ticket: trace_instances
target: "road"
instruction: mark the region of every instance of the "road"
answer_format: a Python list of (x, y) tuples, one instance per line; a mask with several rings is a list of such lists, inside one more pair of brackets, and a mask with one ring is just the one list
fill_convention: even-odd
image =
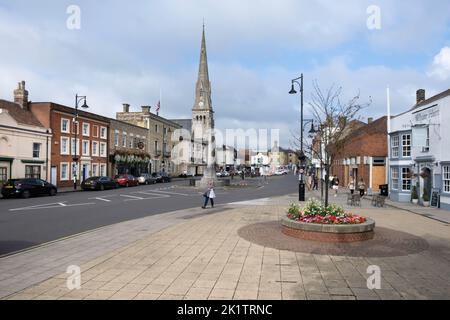
[[(203, 199), (201, 190), (189, 187), (187, 181), (180, 181), (167, 184), (163, 184), (105, 191), (77, 192), (59, 194), (54, 197), (42, 197), (26, 199), (0, 199), (0, 255), (8, 254), (59, 239), (105, 226), (130, 220), (173, 211), (192, 208), (201, 206)], [(297, 178), (292, 175), (268, 178), (268, 184), (255, 185), (245, 188), (237, 188), (217, 189), (217, 205), (294, 193), (297, 189)]]

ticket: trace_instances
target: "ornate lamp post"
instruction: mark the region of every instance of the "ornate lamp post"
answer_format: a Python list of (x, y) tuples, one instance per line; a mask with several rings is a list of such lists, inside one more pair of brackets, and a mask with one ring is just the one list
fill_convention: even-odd
[(300, 117), (301, 115), (300, 124), (301, 127), (300, 132), (300, 158), (299, 156), (300, 164), (299, 190), (299, 201), (305, 201), (305, 181), (304, 177), (305, 169), (304, 162), (306, 159), (304, 152), (303, 143), (304, 123), (312, 122), (312, 127), (310, 133), (311, 134), (315, 133), (314, 125), (312, 120), (308, 120), (310, 119), (305, 120), (303, 114), (304, 96), (303, 73), (301, 76), (297, 78), (292, 80), (292, 85), (291, 90), (288, 94), (294, 95), (298, 93), (295, 89), (295, 84), (298, 84), (300, 88), (301, 102)]
[(76, 124), (75, 137), (74, 145), (75, 143), (75, 145), (73, 157), (73, 162), (75, 163), (75, 167), (73, 169), (73, 174), (74, 190), (78, 189), (77, 188), (78, 170), (79, 160), (77, 152), (78, 147), (77, 138), (77, 133), (79, 129), (78, 114), (79, 103), (84, 100), (84, 102), (81, 108), (86, 109), (90, 108), (88, 107), (86, 103), (87, 96), (78, 96), (78, 94), (76, 94), (75, 105), (75, 111), (74, 116), (75, 116), (74, 120), (74, 124)]

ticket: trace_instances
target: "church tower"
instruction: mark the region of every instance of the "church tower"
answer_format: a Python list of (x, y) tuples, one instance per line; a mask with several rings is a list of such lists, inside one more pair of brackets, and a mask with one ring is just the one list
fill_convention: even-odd
[(209, 77), (206, 46), (205, 29), (203, 24), (203, 29), (201, 46), (200, 61), (197, 83), (196, 82), (195, 100), (192, 112), (192, 133), (194, 153), (193, 164), (196, 168), (198, 174), (204, 173), (204, 180), (216, 180), (215, 167), (216, 163), (215, 158), (215, 138), (213, 133), (214, 127), (214, 113), (212, 105), (211, 92), (211, 85)]

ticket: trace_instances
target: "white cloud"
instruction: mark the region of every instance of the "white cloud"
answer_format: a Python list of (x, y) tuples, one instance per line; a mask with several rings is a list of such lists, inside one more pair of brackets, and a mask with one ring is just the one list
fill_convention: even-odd
[(450, 47), (445, 47), (441, 49), (441, 51), (434, 58), (433, 63), (429, 72), (430, 77), (435, 77), (441, 80), (446, 80), (450, 78)]

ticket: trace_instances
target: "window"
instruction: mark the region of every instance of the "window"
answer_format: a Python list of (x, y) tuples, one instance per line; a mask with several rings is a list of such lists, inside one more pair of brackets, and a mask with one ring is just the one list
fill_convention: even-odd
[(106, 143), (102, 142), (100, 144), (100, 157), (106, 157)]
[(25, 166), (25, 178), (30, 179), (40, 179), (41, 175), (41, 166)]
[(89, 138), (90, 134), (90, 124), (88, 123), (83, 123), (83, 136), (88, 136)]
[(443, 166), (443, 189), (445, 193), (450, 193), (450, 165), (445, 165), (447, 166)]
[(90, 146), (89, 148), (90, 142), (87, 140), (83, 140), (82, 145), (82, 155), (85, 156), (89, 156), (89, 152)]
[(402, 156), (405, 157), (411, 157), (411, 134), (406, 134), (402, 136), (402, 151), (403, 149)]
[(39, 143), (33, 143), (33, 158), (39, 158), (40, 156), (41, 144)]
[(107, 139), (107, 128), (105, 127), (101, 127), (100, 132), (100, 138), (103, 139)]
[(132, 133), (129, 140), (129, 146), (128, 146), (130, 149), (134, 147), (134, 143), (135, 139)]
[(61, 137), (60, 151), (61, 155), (69, 155), (69, 138), (63, 137)]
[(114, 138), (114, 144), (117, 148), (119, 145), (119, 131), (115, 131)]
[(397, 190), (399, 189), (399, 168), (391, 168), (391, 175), (392, 185), (392, 189)]
[(402, 191), (410, 191), (411, 189), (411, 180), (410, 169), (408, 168), (402, 168)]
[(158, 151), (158, 141), (155, 141), (154, 144), (154, 149), (155, 153), (158, 153), (159, 149)]
[(125, 131), (123, 134), (123, 138), (122, 147), (126, 148), (127, 144), (127, 134)]
[(93, 125), (93, 137), (98, 138), (99, 134), (98, 136), (99, 133), (98, 131), (98, 127), (97, 125)]
[(98, 143), (97, 141), (93, 141), (92, 144), (92, 156), (98, 156), (99, 154)]
[(394, 136), (393, 138), (392, 136), (391, 147), (391, 156), (394, 158), (398, 158), (399, 156), (399, 136)]
[(100, 164), (100, 176), (106, 176), (106, 165), (104, 164)]
[(158, 125), (155, 125), (155, 132), (158, 133)]
[(69, 133), (70, 129), (69, 131), (69, 126), (70, 120), (68, 119), (61, 119), (61, 132), (64, 133)]
[[(77, 156), (78, 155), (80, 154), (80, 149), (79, 144), (80, 146), (80, 141), (78, 138), (75, 144), (75, 138), (72, 138), (71, 141), (71, 155), (75, 155), (75, 152)], [(75, 151), (76, 148), (76, 153)]]
[(164, 127), (163, 130), (163, 135), (166, 136), (167, 134), (167, 128)]
[(60, 170), (61, 168), (60, 175), (60, 179), (61, 181), (65, 181), (69, 180), (69, 173), (68, 171), (69, 167), (68, 163), (61, 163), (61, 165)]
[(95, 176), (93, 177), (97, 176), (98, 172), (98, 164), (92, 164), (92, 176)]
[(75, 131), (78, 135), (79, 133), (79, 122), (73, 121), (72, 124), (72, 129), (71, 133), (74, 134), (75, 134)]
[(8, 179), (7, 168), (5, 167), (0, 167), (0, 183), (3, 183), (7, 181)]

